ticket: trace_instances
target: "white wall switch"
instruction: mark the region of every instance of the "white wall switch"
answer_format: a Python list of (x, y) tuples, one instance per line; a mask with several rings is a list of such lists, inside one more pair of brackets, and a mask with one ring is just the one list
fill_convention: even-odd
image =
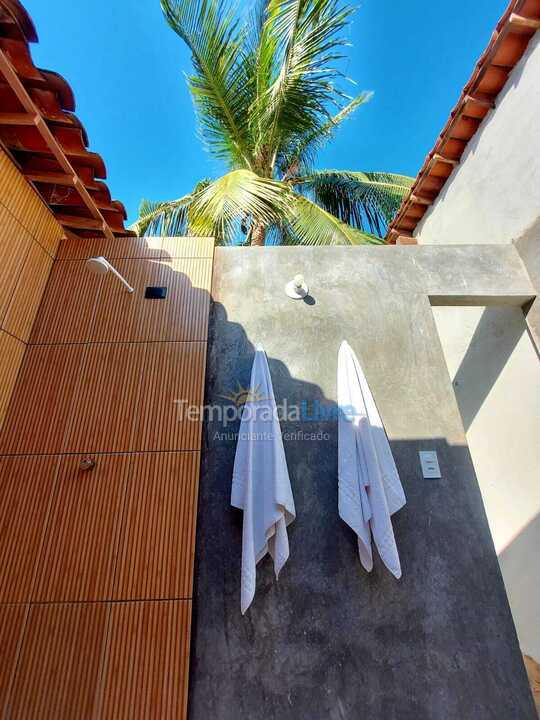
[(442, 477), (436, 451), (419, 451), (420, 460), (424, 479), (439, 479)]

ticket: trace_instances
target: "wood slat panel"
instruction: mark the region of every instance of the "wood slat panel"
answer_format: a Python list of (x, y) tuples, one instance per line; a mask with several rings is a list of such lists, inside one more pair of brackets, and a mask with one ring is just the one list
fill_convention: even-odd
[(199, 453), (147, 453), (134, 456), (129, 479), (115, 583), (114, 599), (149, 599), (191, 598), (192, 586), (196, 511), (199, 469)]
[(142, 383), (134, 447), (138, 450), (200, 450), (200, 422), (184, 418), (181, 421), (179, 402), (186, 401), (187, 406), (201, 406), (203, 401), (206, 343), (149, 343), (147, 351)]
[(15, 671), (19, 647), (24, 627), (27, 610), (26, 605), (0, 605), (0, 717), (5, 718), (10, 717), (6, 706), (10, 687)]
[[(0, 202), (6, 206), (17, 219), (26, 212), (25, 203), (28, 199), (30, 192), (33, 192), (24, 177), (12, 162), (5, 152), (0, 149)], [(29, 231), (25, 223), (24, 226)]]
[[(107, 277), (101, 280), (87, 271), (83, 261), (57, 261), (52, 272), (34, 328), (31, 343), (70, 342), (84, 342), (90, 334), (92, 341), (123, 342), (150, 340), (206, 340), (209, 307), (212, 264), (210, 260), (181, 259), (165, 263), (148, 260), (117, 260), (115, 266), (135, 288), (134, 294), (127, 293), (113, 277)], [(144, 299), (146, 285), (162, 285), (168, 286), (168, 297), (164, 300), (153, 301)]]
[(148, 259), (161, 259), (161, 237), (145, 237), (141, 238), (131, 237), (116, 237), (113, 242), (103, 238), (86, 238), (70, 237), (63, 240), (58, 249), (57, 259), (78, 259), (82, 260), (92, 257), (103, 255), (109, 260), (113, 260), (122, 258), (127, 259), (143, 258)]
[(18, 216), (17, 209), (24, 209), (24, 199), (29, 195), (30, 187), (24, 177), (16, 167), (4, 151), (0, 149), (0, 201), (4, 204), (12, 211), (15, 216)]
[(214, 239), (201, 237), (164, 237), (162, 240), (162, 259), (183, 258), (213, 258), (214, 248)]
[[(180, 420), (177, 399), (199, 407), (203, 400), (213, 241), (195, 238), (147, 239), (120, 238), (116, 242), (71, 240), (62, 243), (61, 257), (53, 266), (0, 437), (0, 452), (17, 454), (0, 458), (0, 566), (9, 568), (0, 575), (0, 602), (18, 601), (23, 623), (6, 641), (7, 671), (0, 666), (0, 701), (11, 689), (6, 707), (9, 718), (78, 718), (186, 718), (193, 565), (201, 425), (197, 418)], [(130, 297), (111, 276), (100, 280), (86, 271), (83, 259), (94, 254), (105, 254), (138, 290)], [(169, 287), (167, 301), (143, 301), (144, 288), (151, 283)], [(13, 206), (33, 212), (32, 203), (21, 188)], [(90, 472), (78, 469), (82, 456), (93, 455), (97, 465)], [(17, 308), (10, 319), (23, 318), (23, 308)], [(51, 453), (23, 458), (18, 453)]]
[[(151, 260), (117, 260), (114, 265), (135, 288), (134, 294), (126, 293), (113, 278), (108, 278), (104, 280), (99, 298), (92, 335), (92, 341), (177, 341), (206, 340), (209, 308), (212, 261), (205, 259), (178, 259), (164, 263)], [(149, 300), (144, 297), (146, 287), (151, 285), (162, 285), (167, 287), (167, 297), (163, 300)]]
[(108, 645), (105, 666), (103, 696), (96, 715), (102, 720), (181, 720), (186, 718), (191, 612), (191, 601), (117, 603), (112, 605)]
[(100, 455), (95, 457), (96, 465), (92, 470), (81, 470), (79, 465), (84, 456), (64, 456), (60, 467), (54, 503), (46, 534), (43, 552), (39, 563), (40, 579), (32, 599), (40, 601), (74, 601), (107, 599), (111, 597), (130, 459), (129, 455)]
[(38, 453), (56, 453), (62, 450), (84, 346), (68, 345), (66, 346), (28, 346), (26, 351), (3, 427), (0, 433), (0, 453), (7, 454)]
[(128, 281), (134, 288), (134, 293), (128, 293), (115, 278), (109, 276), (104, 279), (97, 308), (92, 334), (92, 341), (140, 341), (158, 339), (162, 333), (161, 329), (164, 323), (169, 300), (148, 300), (144, 298), (146, 285), (160, 285), (161, 267), (160, 261), (148, 260), (120, 260), (115, 261), (114, 266)]
[(31, 236), (16, 220), (4, 206), (0, 205), (0, 320), (3, 321), (11, 300), (21, 271), (32, 242)]
[(37, 195), (33, 196), (31, 204), (31, 210), (29, 210), (25, 224), (33, 236), (52, 257), (55, 259), (60, 242), (64, 236), (64, 230), (53, 215)]
[(84, 239), (71, 237), (63, 240), (58, 250), (57, 259), (84, 259), (98, 255), (105, 255), (109, 260), (118, 259), (132, 259), (143, 258), (147, 259), (198, 258), (212, 258), (214, 250), (214, 238), (184, 237), (145, 237), (141, 238), (125, 237), (118, 237), (113, 241), (108, 241), (103, 238), (92, 238)]
[(4, 329), (26, 342), (28, 341), (53, 263), (52, 259), (35, 240), (32, 243), (19, 276), (18, 282), (6, 315), (4, 321)]
[(8, 717), (12, 720), (83, 720), (93, 718), (98, 687), (99, 669), (103, 654), (109, 606), (105, 603), (32, 605), (30, 609), (12, 691), (10, 696)]
[(66, 446), (66, 452), (121, 452), (133, 449), (133, 434), (135, 422), (139, 413), (138, 405), (142, 383), (143, 366), (146, 347), (145, 343), (123, 344), (92, 344), (86, 347), (80, 382), (70, 425), (70, 430)]
[(24, 343), (3, 331), (0, 329), (0, 428), (2, 428), (23, 359), (25, 348)]
[(85, 342), (90, 335), (99, 291), (103, 278), (88, 271), (83, 261), (71, 261), (67, 262), (55, 261), (33, 328), (30, 340), (31, 344), (48, 343), (74, 343)]
[(0, 457), (0, 602), (21, 602), (29, 599), (34, 580), (37, 563), (52, 502), (58, 464), (58, 456), (43, 456), (15, 457)]
[(160, 284), (167, 286), (169, 296), (165, 303), (166, 320), (160, 328), (161, 333), (158, 339), (168, 341), (191, 341), (195, 340), (206, 341), (208, 332), (208, 323), (212, 274), (212, 259), (203, 259), (185, 258), (163, 262), (161, 280)]
[(0, 202), (7, 207), (23, 226), (46, 251), (54, 258), (64, 231), (54, 217), (30, 185), (4, 152), (0, 150)]

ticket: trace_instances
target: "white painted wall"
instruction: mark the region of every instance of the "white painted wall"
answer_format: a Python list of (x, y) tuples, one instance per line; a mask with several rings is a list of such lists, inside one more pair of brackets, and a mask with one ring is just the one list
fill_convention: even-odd
[(527, 654), (540, 659), (540, 364), (526, 329), (524, 317), (520, 308), (508, 307), (475, 308), (471, 307), (433, 307), (434, 315), (466, 431), (468, 443), (475, 467), (522, 649)]
[[(540, 659), (540, 364), (520, 308), (463, 308), (435, 307), (434, 315), (461, 412), (523, 652)], [(486, 117), (439, 196), (416, 229), (415, 236), (420, 244), (493, 244), (512, 243), (540, 222), (540, 35), (538, 31), (497, 99), (497, 108)]]
[(458, 166), (454, 170), (435, 203), (430, 208), (416, 229), (415, 235), (419, 242), (447, 244), (507, 243), (521, 236), (540, 216), (540, 31), (530, 41), (523, 57), (513, 70), (505, 86), (497, 98), (495, 110), (490, 111), (469, 143)]

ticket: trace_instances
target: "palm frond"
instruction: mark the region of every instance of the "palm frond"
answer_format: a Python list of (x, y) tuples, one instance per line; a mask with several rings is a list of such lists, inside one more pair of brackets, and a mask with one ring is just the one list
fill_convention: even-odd
[(292, 192), (293, 202), (290, 206), (289, 213), (291, 231), (283, 242), (290, 244), (317, 245), (357, 245), (369, 243), (374, 244), (380, 244), (384, 242), (381, 238), (353, 227), (341, 221), (336, 217), (304, 196)]
[(348, 118), (362, 105), (369, 102), (374, 93), (369, 91), (364, 91), (354, 98), (336, 114), (331, 117), (328, 121), (315, 131), (312, 130), (296, 138), (296, 143), (290, 148), (283, 152), (283, 158), (281, 162), (282, 170), (286, 176), (282, 179), (288, 179), (302, 172), (314, 161), (316, 152), (326, 143), (331, 140), (334, 134), (341, 124)]
[(341, 89), (346, 78), (338, 67), (346, 41), (343, 35), (354, 9), (349, 0), (251, 0), (248, 8), (239, 13), (240, 0), (160, 0), (167, 21), (191, 50), (193, 69), (189, 82), (203, 137), (213, 154), (229, 163), (233, 171), (173, 202), (143, 204), (135, 227), (139, 233), (214, 235), (218, 243), (266, 241), (270, 243), (349, 244), (379, 241), (413, 180), (392, 174), (331, 171), (311, 172), (317, 150), (353, 112), (371, 97), (367, 92), (351, 98)]
[(269, 0), (265, 25), (261, 38), (263, 57), (272, 57), (271, 72), (265, 71), (265, 83), (259, 83), (256, 101), (251, 109), (253, 123), (261, 129), (256, 144), (256, 152), (264, 154), (272, 153), (271, 164), (273, 169), (282, 149), (293, 146), (296, 137), (319, 131), (330, 119), (329, 107), (340, 106), (346, 96), (339, 88), (337, 83), (343, 76), (335, 64), (343, 57), (340, 47), (346, 44), (341, 34), (353, 10), (351, 6), (335, 0)]
[(250, 225), (257, 224), (269, 226), (282, 222), (287, 212), (289, 190), (287, 186), (274, 180), (258, 176), (250, 170), (240, 169), (226, 174), (209, 185), (195, 196), (188, 210), (189, 225), (191, 234), (213, 236), (220, 242), (226, 244), (232, 242), (238, 235), (240, 223), (247, 221)]
[(234, 166), (241, 165), (250, 167), (252, 162), (246, 118), (252, 99), (250, 90), (252, 79), (246, 75), (246, 69), (242, 61), (242, 33), (234, 10), (227, 0), (161, 0), (161, 7), (170, 26), (178, 34), (191, 50), (194, 71), (188, 81), (201, 129), (202, 138), (216, 156)]
[(184, 235), (188, 233), (187, 224), (187, 209), (192, 198), (191, 193), (178, 199), (170, 201), (155, 202), (143, 199), (139, 207), (139, 218), (129, 227), (140, 237), (145, 235), (168, 236)]
[(174, 200), (166, 201), (150, 201), (146, 199), (142, 200), (139, 207), (139, 218), (129, 227), (140, 236), (174, 236), (189, 235), (188, 210), (195, 196), (207, 187), (212, 182), (208, 179), (203, 179), (198, 182), (191, 193)]
[(246, 75), (252, 78), (251, 88), (252, 92), (250, 110), (246, 118), (249, 130), (250, 141), (255, 163), (254, 170), (261, 173), (264, 169), (272, 155), (268, 145), (261, 143), (261, 139), (265, 134), (266, 129), (263, 125), (264, 117), (261, 103), (275, 78), (274, 72), (276, 60), (277, 39), (268, 29), (268, 17), (270, 0), (257, 0), (250, 13), (245, 34), (245, 52), (243, 61), (246, 69)]
[(375, 172), (354, 172), (331, 170), (315, 172), (303, 178), (296, 179), (292, 182), (322, 207), (344, 222), (361, 230), (366, 230), (381, 237), (385, 234), (387, 228), (415, 179), (403, 175)]

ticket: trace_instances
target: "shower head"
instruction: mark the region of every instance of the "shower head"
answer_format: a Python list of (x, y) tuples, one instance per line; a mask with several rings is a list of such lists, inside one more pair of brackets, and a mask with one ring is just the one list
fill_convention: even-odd
[(110, 263), (102, 256), (92, 257), (87, 259), (86, 264), (87, 267), (92, 273), (100, 275), (104, 275), (108, 273), (110, 267)]
[(101, 256), (87, 258), (86, 265), (87, 269), (91, 272), (98, 275), (105, 275), (109, 272), (112, 272), (124, 285), (128, 291), (133, 294), (134, 290), (123, 277), (111, 264), (105, 257)]
[(292, 299), (303, 299), (308, 295), (309, 291), (307, 284), (305, 282), (303, 274), (297, 274), (285, 287), (285, 291), (288, 297)]

